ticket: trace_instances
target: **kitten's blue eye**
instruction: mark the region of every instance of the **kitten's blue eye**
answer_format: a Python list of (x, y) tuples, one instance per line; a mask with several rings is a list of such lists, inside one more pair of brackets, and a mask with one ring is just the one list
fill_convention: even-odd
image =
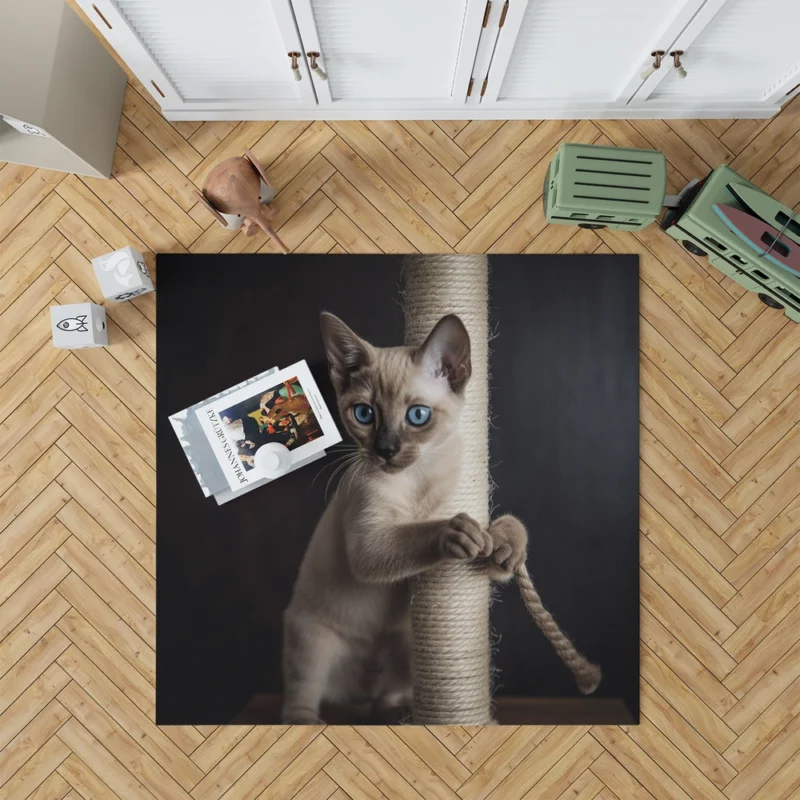
[(374, 412), (371, 406), (365, 403), (359, 403), (353, 406), (353, 413), (356, 420), (362, 424), (372, 424), (374, 417)]
[(414, 405), (409, 408), (407, 412), (406, 419), (411, 425), (418, 426), (424, 425), (429, 421), (432, 412), (430, 407), (422, 405)]

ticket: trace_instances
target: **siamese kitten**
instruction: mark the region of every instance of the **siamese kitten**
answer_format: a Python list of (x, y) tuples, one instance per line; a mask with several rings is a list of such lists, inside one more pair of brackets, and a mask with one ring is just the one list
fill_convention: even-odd
[(469, 334), (460, 319), (453, 315), (442, 317), (421, 347), (377, 348), (363, 340), (333, 314), (321, 314), (322, 333), (341, 419), (357, 447), (353, 462), (317, 525), (304, 557), (284, 621), (284, 724), (318, 724), (322, 701), (355, 704), (369, 703), (378, 719), (395, 719), (411, 702), (409, 578), (444, 562), (489, 558), (495, 578), (508, 578), (525, 556), (528, 533), (514, 516), (499, 517), (485, 530), (465, 513), (446, 519), (437, 512), (458, 481), (461, 453), (458, 421), (471, 368)]

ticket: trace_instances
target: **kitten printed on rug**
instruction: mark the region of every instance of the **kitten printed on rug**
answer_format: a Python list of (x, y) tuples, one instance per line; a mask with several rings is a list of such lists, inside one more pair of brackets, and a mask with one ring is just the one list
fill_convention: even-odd
[(363, 340), (333, 314), (321, 314), (322, 333), (341, 419), (356, 446), (350, 465), (318, 523), (301, 564), (290, 604), (284, 615), (284, 701), (282, 717), (285, 724), (319, 724), (322, 702), (369, 706), (376, 721), (396, 721), (407, 713), (412, 697), (410, 649), (409, 579), (444, 562), (488, 559), (493, 579), (507, 580), (526, 555), (527, 533), (521, 522), (509, 514), (493, 521), (486, 530), (465, 513), (447, 519), (437, 513), (457, 483), (461, 461), (459, 418), (471, 369), (469, 335), (461, 320), (452, 314), (441, 318), (421, 347), (376, 347)]

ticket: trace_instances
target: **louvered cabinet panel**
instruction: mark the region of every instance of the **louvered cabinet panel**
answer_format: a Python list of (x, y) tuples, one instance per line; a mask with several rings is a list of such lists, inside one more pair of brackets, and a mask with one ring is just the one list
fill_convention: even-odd
[[(659, 39), (679, 18), (703, 0), (602, 0), (528, 0), (504, 74), (499, 77), (490, 70), (489, 81), (502, 80), (496, 94), (497, 101), (614, 102), (621, 96), (633, 75), (645, 66), (651, 51), (657, 48)], [(498, 45), (502, 45), (504, 30)]]
[(289, 0), (102, 0), (76, 0), (98, 29), (165, 109), (182, 110), (197, 108), (225, 110), (229, 109), (310, 106), (316, 103), (310, 80), (296, 81), (291, 70), (288, 52), (300, 50), (300, 41)]
[(117, 7), (184, 99), (188, 100), (207, 99), (292, 99), (297, 95), (288, 67), (288, 59), (270, 4), (261, 0), (226, 0), (222, 2), (205, 2), (197, 0), (116, 0)]
[(788, 85), (789, 89), (800, 80), (799, 76), (792, 84), (792, 77), (797, 76), (800, 63), (800, 0), (728, 0), (692, 41), (678, 40), (673, 47), (686, 50), (681, 60), (687, 72), (686, 79), (680, 79), (672, 68), (649, 96), (650, 101), (719, 100), (732, 98), (738, 101), (763, 101), (779, 87)]
[[(474, 56), (485, 0), (317, 0), (291, 0), (305, 51), (318, 51), (328, 81), (313, 78), (319, 102), (334, 104), (450, 103), (460, 90), (462, 103), (469, 77), (468, 69)], [(471, 32), (471, 44), (462, 47), (466, 32)]]

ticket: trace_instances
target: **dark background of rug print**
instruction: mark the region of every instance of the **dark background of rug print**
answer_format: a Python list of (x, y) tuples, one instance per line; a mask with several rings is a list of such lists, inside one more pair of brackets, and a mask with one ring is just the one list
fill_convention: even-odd
[[(617, 723), (638, 721), (639, 578), (638, 555), (638, 258), (634, 256), (490, 256), (491, 396), (490, 458), (495, 516), (509, 511), (523, 519), (530, 531), (528, 566), (546, 605), (583, 652), (602, 667), (605, 679), (595, 696), (609, 702), (580, 698), (571, 675), (529, 618), (513, 585), (497, 587), (492, 610), (498, 707), (516, 709), (507, 722)], [(203, 496), (167, 419), (170, 414), (267, 368), (306, 359), (332, 409), (336, 409), (317, 323), (320, 310), (331, 310), (377, 346), (397, 345), (403, 340), (402, 256), (167, 255), (158, 257), (157, 476), (157, 720), (159, 724), (224, 724), (255, 696), (273, 697), (281, 692), (281, 621), (305, 547), (323, 507), (328, 470), (311, 486), (325, 459), (220, 507)], [(279, 698), (246, 721), (276, 723)], [(526, 702), (523, 698), (576, 698), (568, 704)]]

